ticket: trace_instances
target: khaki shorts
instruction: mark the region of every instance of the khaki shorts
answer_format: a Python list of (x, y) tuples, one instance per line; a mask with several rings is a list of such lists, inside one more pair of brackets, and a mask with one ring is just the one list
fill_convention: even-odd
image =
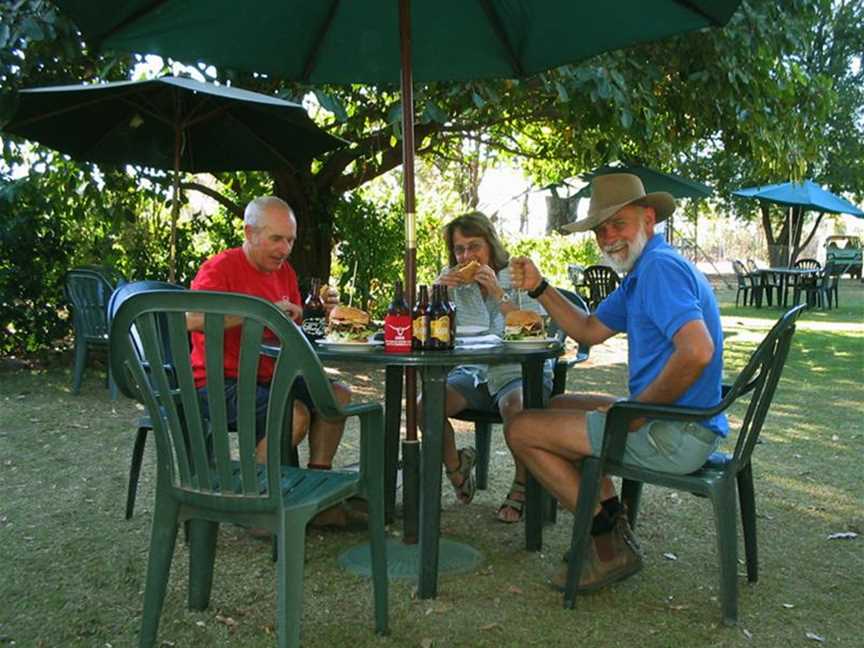
[[(656, 471), (684, 474), (693, 472), (702, 467), (710, 454), (716, 450), (722, 440), (720, 436), (698, 423), (666, 420), (651, 420), (634, 432), (629, 432), (622, 462)], [(606, 412), (592, 411), (587, 413), (586, 419), (587, 431), (594, 456), (599, 456), (602, 446), (606, 416)]]

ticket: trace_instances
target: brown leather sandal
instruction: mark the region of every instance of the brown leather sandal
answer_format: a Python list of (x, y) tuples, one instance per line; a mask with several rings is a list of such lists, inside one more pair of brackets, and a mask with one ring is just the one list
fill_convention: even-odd
[[(497, 520), (503, 523), (515, 523), (522, 520), (525, 501), (526, 488), (525, 484), (514, 479), (506, 498), (496, 513)], [(509, 509), (516, 511), (519, 515), (514, 519), (510, 519), (503, 517), (503, 512)], [(521, 494), (521, 500), (515, 497)]]
[(476, 485), (473, 474), (473, 469), (476, 459), (476, 452), (472, 446), (458, 450), (458, 454), (460, 461), (458, 468), (452, 471), (444, 469), (449, 479), (458, 474), (462, 476), (461, 482), (457, 486), (451, 482), (458, 499), (464, 504), (470, 504), (474, 497), (476, 492)]

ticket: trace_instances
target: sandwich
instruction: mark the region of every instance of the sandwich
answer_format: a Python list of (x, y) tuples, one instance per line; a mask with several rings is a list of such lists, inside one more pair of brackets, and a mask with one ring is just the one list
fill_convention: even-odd
[(475, 260), (472, 260), (458, 267), (454, 272), (465, 283), (473, 281), (477, 271), (480, 269), (481, 265)]
[(529, 310), (516, 310), (508, 313), (505, 319), (504, 340), (545, 339), (545, 334), (543, 320), (537, 312)]
[(327, 327), (326, 342), (367, 342), (376, 331), (371, 324), (369, 315), (365, 311), (348, 306), (338, 305), (331, 311)]

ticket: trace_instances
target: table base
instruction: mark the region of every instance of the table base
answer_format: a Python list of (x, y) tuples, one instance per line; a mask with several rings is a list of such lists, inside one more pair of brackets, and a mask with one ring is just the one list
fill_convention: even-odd
[[(483, 554), (469, 545), (441, 537), (439, 544), (439, 553), (438, 574), (459, 574), (475, 570), (484, 560)], [(418, 544), (404, 544), (399, 538), (387, 538), (387, 547), (388, 579), (393, 580), (410, 579), (417, 580), (419, 573), (419, 560), (420, 552)], [(370, 548), (368, 542), (348, 549), (339, 556), (338, 563), (348, 571), (359, 576), (371, 577)]]

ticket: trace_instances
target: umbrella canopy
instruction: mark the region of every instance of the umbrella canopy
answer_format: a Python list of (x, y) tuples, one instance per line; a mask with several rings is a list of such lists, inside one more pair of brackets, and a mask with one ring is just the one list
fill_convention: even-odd
[(152, 80), (121, 82), (93, 85), (53, 86), (23, 90), (17, 93), (11, 119), (1, 130), (39, 142), (81, 160), (111, 164), (124, 163), (192, 172), (212, 172), (234, 170), (259, 170), (307, 164), (309, 160), (327, 151), (343, 146), (345, 142), (328, 134), (315, 125), (301, 105), (257, 93), (175, 77), (164, 77)]
[(658, 171), (639, 165), (609, 165), (600, 167), (580, 176), (581, 179), (590, 183), (574, 195), (582, 198), (590, 196), (591, 192), (590, 180), (598, 176), (615, 173), (628, 173), (637, 175), (642, 181), (647, 193), (663, 191), (669, 193), (677, 198), (704, 198), (710, 196), (713, 190), (708, 186), (693, 180), (679, 176)]
[[(400, 79), (400, 2), (393, 0), (353, 0), (346, 2), (315, 0), (260, 0), (252, 4), (228, 0), (211, 0), (201, 4), (180, 0), (127, 0), (121, 3), (86, 0), (60, 0), (56, 4), (73, 17), (91, 44), (104, 49), (160, 54), (188, 61), (203, 59), (212, 64), (269, 72), (284, 78), (331, 83), (398, 83)], [(412, 0), (410, 4), (411, 65), (413, 77), (419, 81), (522, 77), (623, 47), (713, 25), (725, 25), (741, 0), (671, 0), (646, 3), (642, 0), (619, 0), (613, 3), (564, 0)]]
[(165, 77), (153, 80), (121, 82), (96, 85), (55, 86), (23, 90), (13, 96), (12, 120), (2, 126), (2, 131), (34, 140), (81, 160), (107, 164), (132, 164), (174, 170), (174, 195), (171, 227), (170, 280), (174, 281), (176, 246), (176, 224), (179, 211), (179, 171), (212, 172), (234, 170), (262, 170), (285, 166), (302, 166), (318, 155), (347, 144), (317, 127), (301, 105), (257, 93), (204, 83), (184, 78)]
[(839, 214), (847, 214), (864, 218), (864, 212), (850, 202), (822, 188), (812, 181), (806, 180), (801, 183), (790, 182), (746, 188), (734, 191), (733, 195), (748, 198), (753, 198), (764, 201), (787, 206), (800, 207), (804, 209)]

